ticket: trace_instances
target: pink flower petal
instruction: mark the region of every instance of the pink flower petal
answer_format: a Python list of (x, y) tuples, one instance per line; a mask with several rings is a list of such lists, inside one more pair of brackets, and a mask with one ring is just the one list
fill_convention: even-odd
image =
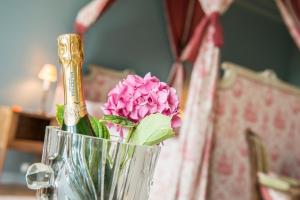
[(125, 80), (121, 82), (113, 89), (109, 92), (107, 101), (104, 105), (102, 109), (105, 114), (111, 114), (125, 117), (135, 122), (138, 122), (146, 116), (151, 113), (160, 113), (164, 114), (168, 116), (172, 116), (172, 126), (179, 126), (180, 122), (180, 118), (178, 116), (178, 109), (179, 103), (177, 95), (175, 89), (170, 87), (166, 83), (158, 81), (160, 80), (148, 72), (143, 78), (137, 75), (129, 75)]
[(158, 94), (158, 100), (159, 104), (162, 104), (166, 102), (168, 98), (169, 94), (165, 89), (163, 91), (159, 91)]
[(140, 106), (138, 110), (139, 117), (142, 118), (143, 118), (148, 114), (149, 110), (147, 107), (148, 106)]
[(121, 101), (118, 101), (117, 105), (117, 109), (120, 109), (125, 108), (126, 105), (125, 102)]
[(134, 121), (140, 120), (139, 119), (138, 115), (137, 110), (133, 110), (135, 111), (130, 112), (129, 116), (131, 120), (132, 119)]
[(172, 118), (171, 123), (172, 128), (176, 128), (181, 126), (182, 122), (179, 116), (178, 115), (174, 115)]

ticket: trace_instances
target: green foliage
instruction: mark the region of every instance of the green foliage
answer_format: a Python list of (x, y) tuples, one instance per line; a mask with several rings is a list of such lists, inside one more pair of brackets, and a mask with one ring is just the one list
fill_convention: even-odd
[(61, 105), (57, 104), (56, 107), (56, 119), (60, 127), (63, 125), (64, 113), (64, 105)]
[[(99, 120), (93, 116), (89, 116), (90, 121), (93, 129), (97, 137), (106, 139), (110, 139), (110, 133), (106, 126), (106, 123), (110, 123), (124, 127), (129, 128), (129, 133), (127, 137), (126, 141), (132, 144), (143, 145), (149, 145), (149, 146), (158, 144), (163, 141), (174, 136), (173, 130), (171, 126), (171, 117), (158, 113), (156, 114), (152, 114), (142, 119), (138, 125), (124, 117), (117, 116), (113, 115), (106, 115), (101, 119)], [(64, 113), (64, 105), (56, 105), (56, 120), (61, 127), (63, 123)]]
[(108, 139), (110, 138), (110, 134), (109, 131), (106, 126), (102, 121), (100, 121), (96, 118), (92, 116), (89, 116), (90, 121), (93, 129), (97, 137), (101, 138)]
[(133, 144), (144, 145), (154, 145), (158, 144), (163, 141), (174, 136), (174, 134), (173, 130), (171, 126), (171, 117), (158, 113), (156, 114), (152, 114), (142, 119), (134, 131), (133, 131), (129, 140), (129, 142)]
[(124, 117), (113, 115), (105, 115), (102, 120), (102, 121), (114, 124), (119, 125), (123, 127), (132, 128), (136, 126), (135, 123)]
[[(97, 137), (101, 138), (108, 139), (110, 138), (110, 134), (109, 131), (106, 126), (103, 122), (98, 120), (97, 118), (90, 116), (89, 115), (89, 119), (93, 129)], [(64, 105), (58, 105), (60, 104), (56, 105), (56, 119), (60, 127), (63, 125), (64, 113)]]

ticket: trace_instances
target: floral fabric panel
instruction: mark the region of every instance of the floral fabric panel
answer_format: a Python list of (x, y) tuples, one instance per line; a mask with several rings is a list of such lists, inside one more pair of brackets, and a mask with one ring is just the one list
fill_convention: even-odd
[(251, 200), (250, 187), (250, 164), (248, 150), (244, 132), (246, 128), (250, 128), (255, 132), (260, 135), (264, 142), (268, 151), (271, 168), (275, 173), (300, 179), (300, 96), (290, 92), (281, 90), (262, 83), (247, 78), (239, 75), (231, 88), (225, 89), (219, 89), (217, 93), (216, 120), (214, 127), (214, 136), (215, 138), (210, 170), (211, 177), (209, 188), (209, 200), (232, 200)]

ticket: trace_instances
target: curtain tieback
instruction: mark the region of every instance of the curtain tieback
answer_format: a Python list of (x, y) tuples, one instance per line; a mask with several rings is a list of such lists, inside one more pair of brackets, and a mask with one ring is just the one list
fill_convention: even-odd
[(211, 13), (209, 17), (212, 25), (215, 29), (214, 36), (213, 34), (213, 39), (215, 46), (219, 47), (223, 46), (224, 42), (223, 35), (223, 29), (220, 22), (220, 16), (219, 12), (214, 12), (212, 13)]
[(224, 42), (223, 37), (223, 30), (221, 24), (219, 20), (219, 16), (220, 16), (219, 12), (215, 11), (210, 14), (203, 17), (203, 18), (197, 26), (190, 41), (188, 43), (181, 56), (181, 60), (188, 60), (194, 62), (197, 56), (199, 48), (206, 32), (210, 24), (214, 27), (215, 31), (213, 34), (213, 41), (215, 46), (220, 47), (222, 46)]

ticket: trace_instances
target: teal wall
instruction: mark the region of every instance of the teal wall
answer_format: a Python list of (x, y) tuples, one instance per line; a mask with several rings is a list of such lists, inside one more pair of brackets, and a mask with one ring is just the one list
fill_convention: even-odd
[(229, 61), (248, 67), (250, 67), (255, 70), (263, 70), (267, 68), (274, 70), (279, 77), (284, 80), (300, 86), (300, 81), (296, 82), (292, 76), (297, 76), (291, 72), (295, 70), (296, 74), (300, 75), (300, 70), (298, 70), (300, 62), (296, 64), (297, 57), (300, 61), (300, 54), (285, 25), (277, 9), (274, 4), (275, 10), (267, 16), (267, 10), (263, 13), (254, 10), (243, 6), (238, 3), (234, 3), (228, 11), (224, 15), (222, 18), (222, 22), (224, 29), (225, 44), (222, 50), (222, 61)]
[(86, 57), (88, 63), (97, 63), (106, 66), (118, 69), (130, 68), (135, 70), (138, 74), (142, 75), (150, 71), (155, 75), (159, 77), (163, 80), (167, 79), (168, 74), (171, 64), (171, 53), (169, 49), (163, 10), (163, 1), (159, 0), (117, 0), (116, 2), (100, 21), (92, 28), (90, 30), (86, 36)]
[[(79, 9), (89, 1), (87, 0), (54, 0), (48, 1), (44, 0), (38, 1), (34, 0), (18, 1), (20, 0), (0, 1), (0, 22), (1, 26), (0, 35), (0, 104), (8, 105), (17, 104), (22, 106), (26, 109), (36, 110), (38, 108), (41, 95), (41, 81), (36, 77), (42, 65), (46, 63), (51, 63), (55, 64), (59, 67), (57, 60), (57, 55), (56, 38), (59, 34), (72, 32), (73, 28), (73, 22)], [(168, 42), (164, 23), (163, 6), (162, 1), (158, 0), (118, 0), (103, 17), (87, 34), (85, 38), (86, 60), (85, 66), (88, 64), (97, 64), (117, 69), (131, 68), (142, 75), (149, 71), (166, 81), (169, 69), (171, 65), (171, 55), (168, 46)]]
[(295, 48), (294, 49), (291, 55), (290, 60), (290, 65), (286, 75), (288, 77), (288, 81), (293, 84), (297, 86), (300, 86), (300, 62), (299, 49)]
[[(0, 49), (0, 72), (1, 76), (0, 83), (0, 103), (7, 105), (17, 104), (22, 106), (26, 109), (37, 109), (41, 95), (41, 81), (36, 77), (43, 64), (48, 63), (57, 64), (56, 51), (56, 36), (61, 33), (70, 32), (72, 29), (72, 21), (75, 17), (77, 10), (86, 3), (84, 1), (73, 3), (76, 1), (66, 0), (47, 1), (45, 0), (39, 1), (29, 0), (25, 1), (12, 0), (0, 2), (0, 22), (1, 26)], [(72, 1), (72, 6), (70, 5)]]

